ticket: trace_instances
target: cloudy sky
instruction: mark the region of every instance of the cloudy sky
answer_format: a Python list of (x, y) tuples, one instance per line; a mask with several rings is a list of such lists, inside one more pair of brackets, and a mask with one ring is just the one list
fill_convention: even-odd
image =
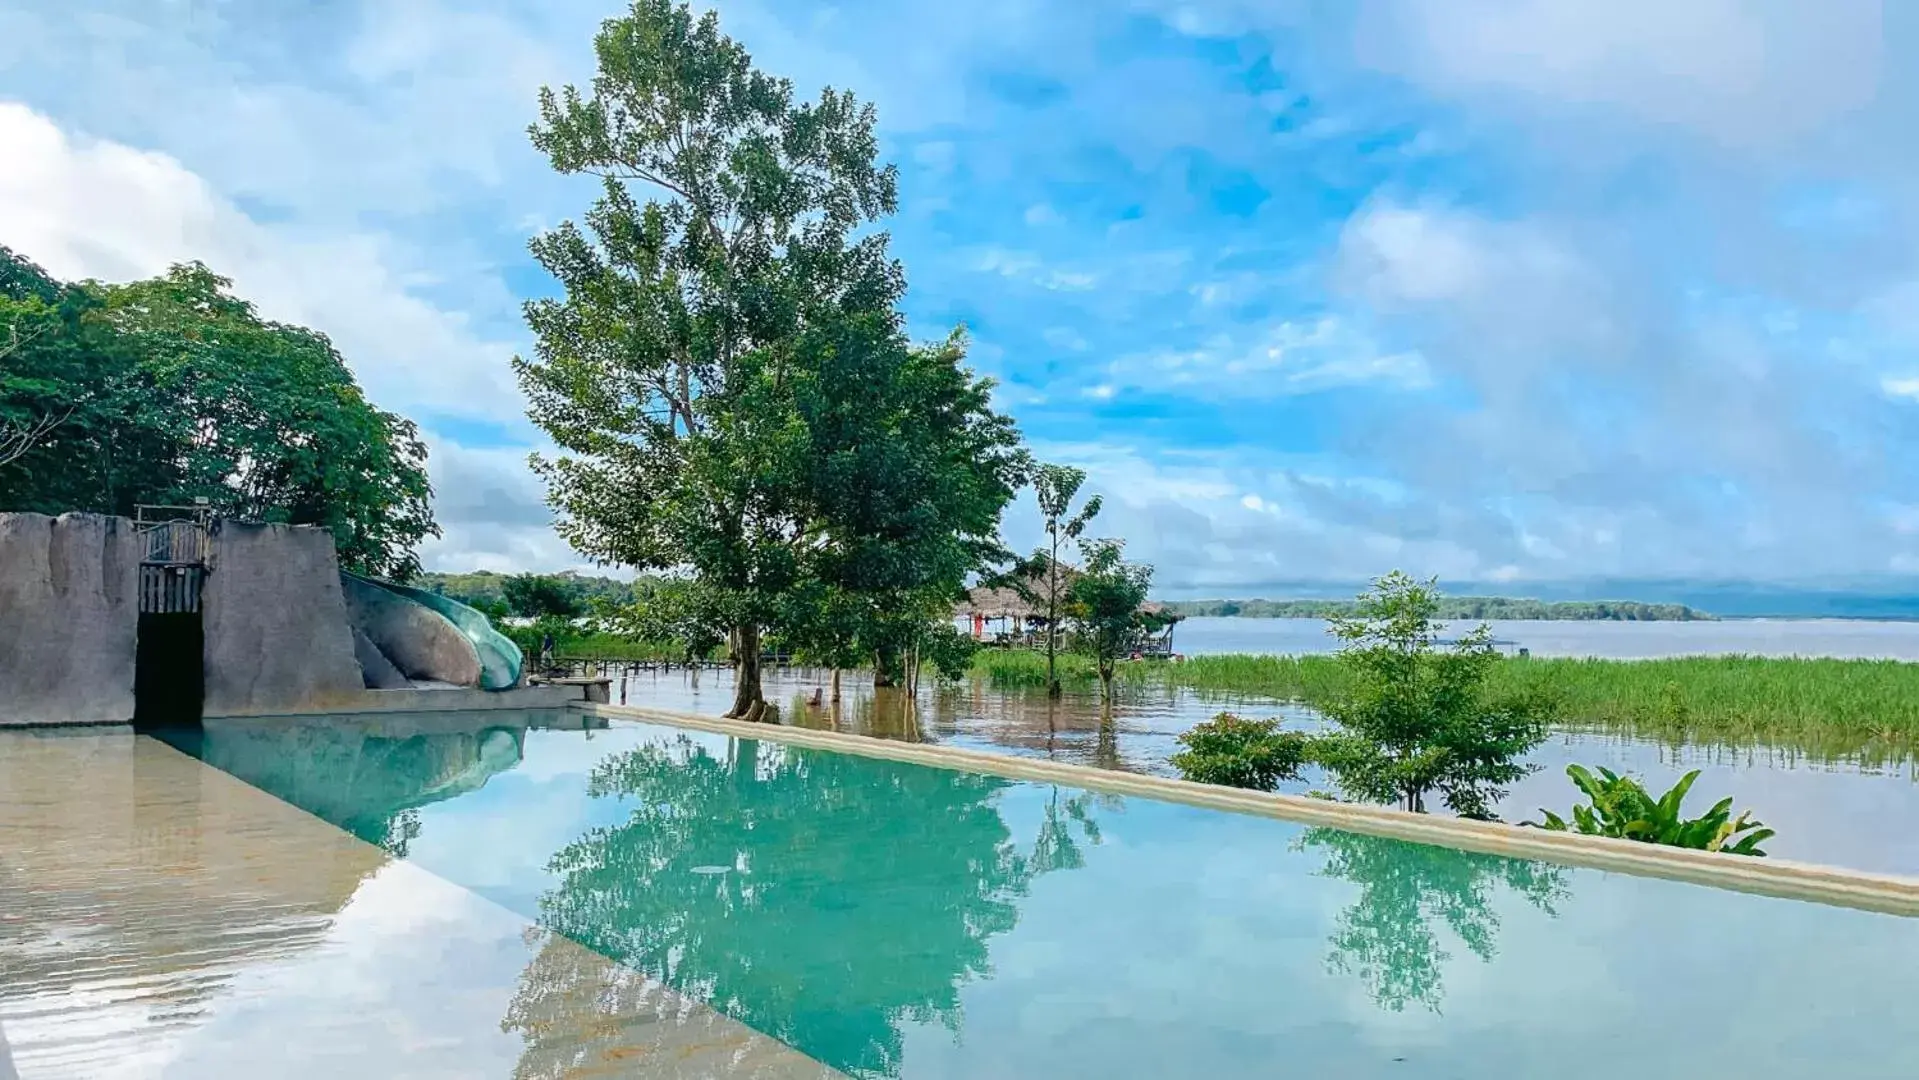
[[(1169, 595), (1255, 593), (1287, 581), (1354, 581), (1396, 566), (1457, 581), (1517, 583), (1664, 577), (1793, 580), (1919, 573), (1919, 141), (1919, 6), (1856, 0), (1341, 0), (975, 0), (963, 4), (726, 0), (722, 23), (764, 66), (810, 93), (830, 82), (878, 104), (886, 154), (902, 168), (902, 210), (890, 226), (910, 279), (914, 332), (930, 338), (963, 320), (976, 336), (975, 358), (1042, 457), (1083, 465), (1108, 498), (1103, 531), (1126, 537)], [(228, 276), (269, 315), (329, 332), (377, 402), (416, 417), (430, 434), (443, 537), (427, 554), (435, 569), (567, 567), (580, 561), (556, 537), (524, 458), (537, 443), (506, 363), (528, 344), (518, 305), (550, 284), (525, 252), (528, 236), (585, 209), (591, 189), (553, 173), (525, 140), (537, 86), (591, 78), (590, 38), (618, 0), (0, 0), (0, 240), (65, 277), (129, 278), (197, 257)], [(1036, 538), (1029, 506), (1007, 522), (1021, 547)]]

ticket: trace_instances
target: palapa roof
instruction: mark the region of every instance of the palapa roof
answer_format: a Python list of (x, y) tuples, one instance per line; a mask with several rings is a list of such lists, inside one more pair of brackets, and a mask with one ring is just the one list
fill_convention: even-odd
[[(965, 600), (955, 606), (954, 613), (956, 618), (1043, 618), (1047, 583), (1045, 573), (1036, 573), (1025, 577), (1023, 581), (1029, 593), (1043, 602), (1034, 604), (1017, 588), (1009, 584), (977, 587), (969, 591)], [(1059, 587), (1063, 598), (1079, 570), (1062, 562), (1059, 568)], [(1148, 600), (1139, 609), (1146, 614), (1159, 615), (1171, 621), (1178, 621), (1178, 616), (1167, 615), (1163, 603)]]
[[(1023, 577), (1021, 581), (1028, 593), (1042, 602), (1038, 604), (1031, 603), (1013, 583), (977, 587), (969, 591), (967, 598), (955, 607), (955, 616), (969, 618), (976, 616), (991, 618), (1011, 617), (1024, 619), (1044, 616), (1044, 600), (1048, 586), (1047, 575), (1041, 570)], [(1078, 570), (1061, 561), (1059, 565), (1058, 585), (1063, 598)]]

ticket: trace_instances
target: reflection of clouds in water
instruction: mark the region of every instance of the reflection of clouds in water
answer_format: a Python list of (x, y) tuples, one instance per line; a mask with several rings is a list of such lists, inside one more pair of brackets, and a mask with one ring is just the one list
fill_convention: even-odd
[[(510, 769), (484, 786), (426, 808), (423, 866), (468, 888), (516, 862), (529, 881), (560, 865), (542, 895), (502, 898), (524, 917), (538, 910), (575, 938), (601, 940), (769, 1030), (885, 1076), (1268, 1075), (1276, 1059), (1302, 1074), (1604, 1077), (1620, 1075), (1875, 1076), (1900, 1053), (1895, 1034), (1834, 1044), (1841, 1032), (1897, 1033), (1919, 969), (1919, 945), (1906, 920), (1300, 827), (1294, 823), (857, 758), (719, 742), (717, 753), (627, 754), (599, 778), (611, 797), (585, 798), (588, 767), (532, 783)], [(494, 1009), (484, 1044), (504, 1016), (529, 1043), (521, 1075), (553, 1076), (571, 1052), (550, 1021), (571, 1021), (589, 1042), (612, 1028), (579, 1023), (581, 1005), (617, 1003), (643, 1011), (656, 991), (583, 955), (545, 955), (563, 941), (513, 937), (524, 922), (408, 865), (385, 868), (357, 892), (313, 956), (262, 976), (275, 1009), (298, 1015), (312, 998), (313, 1019), (342, 1043), (357, 1036), (345, 999), (439, 1039), (443, 1023), (407, 1010), (440, 1009), (447, 1027), (476, 1023), (480, 1005), (432, 997), (464, 993)], [(710, 737), (620, 724), (594, 741), (705, 748)], [(526, 763), (565, 753), (584, 732), (531, 732)], [(1691, 1002), (1737, 1002), (1740, 1024), (1702, 1023)], [(530, 797), (570, 790), (580, 797), (534, 806)]]
[[(1861, 830), (1860, 821), (1919, 819), (1919, 773), (1912, 764), (1867, 769), (1841, 764), (1823, 766), (1784, 751), (1693, 748), (1678, 750), (1616, 736), (1556, 734), (1528, 757), (1540, 769), (1515, 784), (1496, 812), (1509, 821), (1537, 818), (1541, 806), (1564, 814), (1578, 794), (1563, 770), (1571, 762), (1636, 773), (1662, 792), (1692, 767), (1703, 771), (1687, 806), (1699, 813), (1726, 794), (1780, 833), (1765, 846), (1772, 857), (1826, 863), (1877, 872), (1919, 874), (1919, 831)], [(1316, 727), (1314, 714), (1300, 707), (1178, 689), (1126, 686), (1106, 726), (1096, 693), (1069, 692), (1057, 703), (1031, 692), (1003, 692), (971, 680), (948, 689), (923, 688), (911, 730), (919, 741), (1165, 776), (1178, 775), (1169, 762), (1179, 733), (1223, 710), (1283, 718), (1291, 726)], [(730, 704), (731, 674), (707, 671), (696, 682), (682, 673), (644, 675), (627, 681), (631, 704), (718, 714)], [(876, 710), (871, 687), (854, 672), (845, 675), (838, 730), (901, 739), (909, 729), (896, 701)], [(828, 683), (830, 672), (769, 671), (766, 696), (783, 704), (784, 721), (833, 727), (831, 709), (795, 711), (791, 702)], [(1304, 780), (1281, 788), (1294, 794), (1332, 785), (1310, 768)], [(1634, 628), (1709, 624), (1584, 624)]]

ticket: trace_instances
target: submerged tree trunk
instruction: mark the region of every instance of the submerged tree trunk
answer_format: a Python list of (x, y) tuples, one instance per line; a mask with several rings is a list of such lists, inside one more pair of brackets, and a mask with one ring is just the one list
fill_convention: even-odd
[(898, 671), (899, 655), (882, 650), (877, 650), (874, 655), (874, 688), (891, 688), (898, 685)]
[(1102, 700), (1106, 707), (1110, 707), (1112, 696), (1112, 684), (1115, 672), (1112, 666), (1102, 661), (1099, 666), (1099, 675), (1102, 686)]
[(733, 657), (736, 685), (733, 707), (724, 715), (731, 718), (757, 722), (765, 718), (766, 708), (761, 685), (761, 647), (760, 628), (755, 625), (741, 625), (732, 632)]

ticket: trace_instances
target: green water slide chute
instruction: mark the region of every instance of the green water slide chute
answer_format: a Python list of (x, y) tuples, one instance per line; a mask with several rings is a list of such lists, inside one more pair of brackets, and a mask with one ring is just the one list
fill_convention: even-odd
[(481, 688), (487, 690), (505, 690), (519, 685), (525, 660), (520, 648), (509, 638), (497, 631), (486, 616), (477, 610), (436, 593), (348, 573), (349, 577), (426, 608), (447, 620), (475, 649), (481, 665)]

